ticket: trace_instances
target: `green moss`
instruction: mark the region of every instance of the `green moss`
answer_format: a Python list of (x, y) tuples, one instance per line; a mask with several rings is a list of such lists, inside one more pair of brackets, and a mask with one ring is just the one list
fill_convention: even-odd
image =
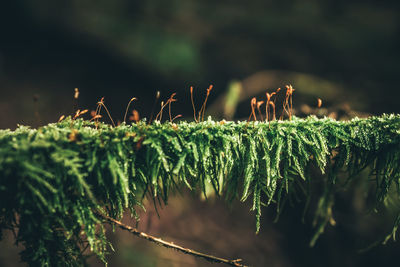
[[(316, 234), (312, 240), (312, 245), (331, 219), (335, 192), (344, 188), (344, 180), (349, 181), (362, 170), (368, 169), (374, 179), (369, 184), (376, 201), (375, 208), (382, 209), (394, 184), (399, 190), (400, 166), (400, 115), (385, 115), (380, 117), (342, 121), (312, 117), (267, 123), (253, 122), (215, 122), (210, 119), (201, 123), (182, 122), (177, 124), (154, 122), (151, 126), (142, 122), (132, 125), (121, 125), (114, 128), (105, 124), (96, 124), (82, 120), (67, 120), (35, 129), (21, 126), (14, 131), (0, 129), (0, 229), (18, 228), (17, 241), (23, 243), (22, 259), (33, 266), (57, 266), (63, 264), (70, 266), (86, 265), (82, 250), (88, 244), (93, 252), (104, 261), (108, 243), (104, 235), (103, 222), (96, 216), (96, 212), (103, 212), (114, 218), (120, 218), (125, 209), (130, 209), (135, 216), (135, 209), (141, 206), (144, 195), (166, 202), (173, 191), (185, 188), (206, 194), (211, 185), (217, 195), (223, 195), (229, 200), (237, 198), (243, 201), (252, 198), (258, 232), (260, 225), (261, 205), (276, 204), (278, 215), (282, 210), (284, 201), (302, 192), (305, 199), (319, 192), (308, 189), (313, 178), (309, 174), (310, 167), (317, 168), (322, 173), (326, 173), (319, 181), (323, 188), (315, 213)], [(393, 237), (398, 227), (395, 223)], [(337, 174), (346, 172), (347, 176)]]

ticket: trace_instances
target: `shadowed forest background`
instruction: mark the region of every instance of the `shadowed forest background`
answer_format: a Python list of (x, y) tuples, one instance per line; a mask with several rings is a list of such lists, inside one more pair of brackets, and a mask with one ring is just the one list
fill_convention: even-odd
[[(213, 83), (214, 88), (210, 97), (208, 114), (218, 119), (223, 118), (221, 109), (223, 98), (233, 81), (239, 81), (242, 88), (239, 103), (231, 119), (244, 119), (250, 114), (250, 97), (264, 98), (267, 90), (271, 91), (290, 83), (295, 87), (294, 100), (295, 114), (305, 115), (316, 106), (316, 98), (322, 98), (326, 114), (362, 114), (400, 113), (398, 86), (400, 51), (400, 1), (345, 1), (341, 0), (305, 1), (229, 1), (161, 0), (139, 1), (117, 0), (111, 1), (17, 0), (1, 5), (0, 13), (0, 128), (16, 128), (17, 124), (37, 126), (56, 121), (62, 115), (72, 114), (74, 88), (80, 88), (79, 108), (95, 109), (97, 100), (103, 97), (115, 120), (122, 120), (127, 102), (133, 97), (139, 98), (134, 105), (142, 117), (149, 117), (156, 92), (160, 90), (162, 99), (167, 99), (172, 92), (177, 92), (178, 104), (173, 105), (173, 111), (192, 121), (189, 87), (194, 86), (196, 104), (201, 105), (207, 87)], [(159, 211), (160, 219), (150, 202), (146, 213), (142, 212), (139, 229), (185, 246), (219, 256), (243, 259), (252, 266), (396, 266), (392, 262), (400, 248), (399, 242), (380, 246), (361, 254), (356, 252), (380, 238), (375, 233), (390, 228), (393, 222), (385, 219), (372, 220), (360, 205), (363, 192), (361, 187), (353, 186), (344, 195), (338, 195), (333, 214), (338, 224), (334, 227), (329, 226), (314, 248), (309, 248), (308, 244), (313, 232), (311, 215), (301, 223), (304, 201), (288, 206), (277, 223), (273, 223), (275, 216), (274, 208), (264, 209), (260, 234), (255, 235), (254, 216), (249, 210), (252, 203), (232, 203), (230, 209), (223, 199), (202, 200), (186, 192), (171, 199), (170, 204)], [(206, 262), (153, 245), (117, 230), (115, 234), (109, 233), (117, 252), (109, 255), (109, 266), (211, 266)], [(18, 266), (18, 247), (13, 246), (13, 237), (10, 231), (0, 243), (0, 266)], [(135, 221), (126, 216), (124, 222), (135, 226)], [(92, 266), (103, 266), (97, 260), (93, 259)]]

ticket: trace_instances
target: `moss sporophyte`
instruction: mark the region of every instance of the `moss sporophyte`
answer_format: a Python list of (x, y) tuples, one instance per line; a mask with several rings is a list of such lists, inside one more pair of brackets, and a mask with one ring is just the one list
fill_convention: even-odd
[[(175, 191), (187, 189), (207, 195), (210, 187), (216, 195), (222, 196), (230, 202), (234, 199), (251, 200), (256, 219), (256, 231), (259, 232), (262, 206), (273, 206), (280, 215), (286, 199), (301, 196), (305, 199), (317, 198), (318, 202), (314, 210), (307, 210), (314, 213), (315, 234), (311, 239), (312, 246), (328, 223), (334, 224), (334, 206), (336, 193), (343, 190), (362, 170), (369, 170), (366, 192), (375, 199), (373, 206), (378, 213), (384, 211), (387, 200), (399, 186), (400, 176), (400, 115), (388, 115), (343, 121), (311, 116), (303, 119), (292, 116), (292, 91), (289, 86), (282, 110), (290, 120), (275, 120), (273, 93), (262, 103), (252, 100), (251, 105), (251, 118), (247, 121), (214, 121), (210, 117), (204, 121), (204, 112), (210, 87), (202, 107), (194, 115), (195, 122), (174, 122), (170, 107), (175, 95), (162, 104), (160, 112), (150, 124), (143, 120), (132, 124), (123, 123), (115, 127), (99, 121), (101, 108), (107, 109), (102, 98), (90, 121), (80, 118), (86, 109), (37, 129), (21, 126), (14, 130), (0, 130), (0, 229), (17, 229), (16, 239), (25, 246), (21, 258), (33, 266), (83, 266), (86, 261), (85, 248), (90, 247), (91, 251), (104, 261), (109, 243), (105, 236), (104, 222), (114, 224), (140, 237), (208, 260), (236, 266), (245, 266), (238, 260), (228, 260), (193, 251), (164, 241), (141, 232), (120, 222), (123, 212), (127, 210), (136, 215), (136, 209), (142, 207), (144, 197), (166, 203), (170, 194)], [(400, 219), (399, 212), (393, 214), (394, 225), (393, 230), (384, 241), (395, 235)], [(163, 109), (168, 106), (169, 120), (164, 123), (160, 122)], [(317, 169), (320, 174), (317, 178), (311, 175), (310, 168)], [(319, 179), (317, 184), (324, 190), (313, 190), (314, 179)], [(266, 102), (266, 111), (263, 117), (259, 107)], [(258, 122), (255, 109), (262, 120)]]

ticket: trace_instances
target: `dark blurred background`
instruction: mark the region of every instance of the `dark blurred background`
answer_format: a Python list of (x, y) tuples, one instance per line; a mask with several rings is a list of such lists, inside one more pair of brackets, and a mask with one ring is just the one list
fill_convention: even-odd
[[(186, 119), (193, 119), (188, 86), (195, 86), (195, 101), (200, 106), (209, 84), (214, 84), (208, 113), (219, 119), (225, 114), (220, 107), (233, 82), (240, 85), (239, 103), (229, 118), (237, 119), (249, 116), (249, 99), (290, 83), (295, 87), (294, 106), (297, 115), (306, 114), (315, 107), (317, 98), (322, 98), (327, 114), (338, 114), (337, 110), (353, 111), (357, 114), (399, 113), (398, 96), (398, 79), (400, 55), (400, 1), (319, 0), (266, 1), (154, 0), (145, 1), (123, 0), (106, 1), (52, 0), (15, 0), (1, 3), (0, 11), (0, 128), (14, 128), (19, 124), (37, 126), (56, 121), (62, 114), (69, 115), (74, 110), (73, 98), (74, 88), (80, 88), (79, 108), (95, 109), (96, 103), (103, 96), (115, 120), (122, 120), (125, 107), (131, 97), (138, 97), (135, 107), (142, 117), (149, 117), (156, 90), (160, 90), (162, 99), (167, 99), (172, 92), (176, 92), (178, 101), (173, 108), (175, 114), (182, 113)], [(230, 211), (220, 199), (210, 203), (188, 195), (175, 197), (158, 219), (150, 205), (140, 224), (141, 229), (210, 253), (228, 257), (241, 257), (254, 266), (389, 266), (400, 246), (396, 243), (376, 248), (364, 254), (358, 254), (357, 249), (361, 248), (389, 229), (392, 222), (384, 219), (366, 221), (358, 196), (363, 194), (350, 189), (337, 205), (338, 225), (329, 228), (312, 250), (307, 246), (312, 234), (309, 217), (307, 224), (301, 224), (301, 206), (288, 209), (277, 224), (272, 223), (274, 216), (272, 209), (265, 209), (261, 234), (254, 235), (254, 220), (248, 205), (234, 204)], [(110, 266), (209, 266), (204, 262), (138, 241), (134, 237), (118, 232), (111, 236), (118, 250), (110, 259)], [(11, 237), (0, 243), (0, 266), (17, 266), (18, 248), (13, 249)]]

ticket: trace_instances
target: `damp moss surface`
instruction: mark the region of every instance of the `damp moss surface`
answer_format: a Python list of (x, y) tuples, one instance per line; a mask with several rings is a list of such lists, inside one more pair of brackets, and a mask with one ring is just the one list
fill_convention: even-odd
[[(321, 119), (312, 116), (304, 119), (294, 117), (289, 121), (249, 122), (214, 121), (210, 118), (203, 122), (160, 123), (156, 121), (149, 125), (142, 121), (131, 125), (122, 124), (116, 127), (105, 124), (70, 118), (35, 129), (20, 125), (16, 130), (0, 130), (0, 231), (6, 229), (17, 229), (16, 240), (24, 245), (21, 258), (32, 266), (84, 266), (87, 258), (82, 250), (87, 246), (103, 261), (110, 245), (105, 236), (104, 221), (97, 215), (101, 213), (119, 220), (126, 209), (135, 215), (145, 196), (167, 203), (169, 195), (175, 191), (188, 189), (208, 196), (212, 194), (222, 196), (228, 200), (238, 199), (242, 201), (251, 200), (256, 219), (256, 232), (260, 227), (261, 207), (272, 204), (279, 215), (286, 199), (299, 195), (308, 200), (314, 193), (319, 201), (314, 211), (316, 230), (311, 240), (312, 246), (332, 218), (335, 193), (344, 188), (346, 183), (364, 170), (368, 171), (368, 193), (372, 195), (377, 211), (384, 209), (386, 200), (393, 189), (399, 196), (400, 160), (400, 115), (385, 115), (377, 117), (339, 121), (327, 118)], [(320, 179), (323, 190), (312, 191), (309, 186), (314, 179)], [(400, 221), (399, 216), (394, 214), (393, 237)], [(310, 168), (318, 169), (321, 174), (318, 178), (311, 175)]]

